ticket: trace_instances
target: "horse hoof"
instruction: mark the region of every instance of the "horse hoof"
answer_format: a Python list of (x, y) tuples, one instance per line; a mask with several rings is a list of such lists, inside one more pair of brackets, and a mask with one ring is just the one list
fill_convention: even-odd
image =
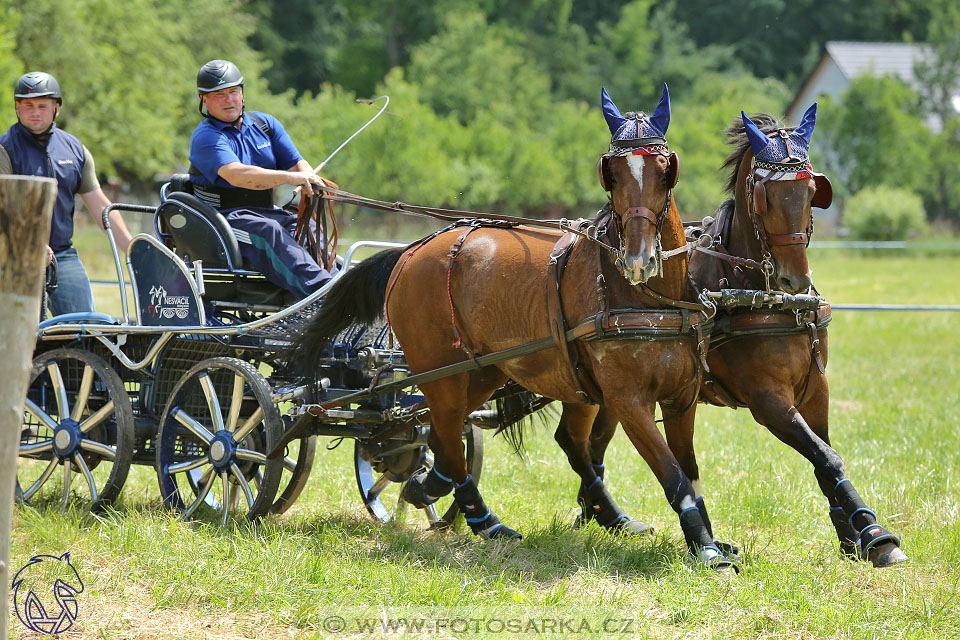
[(522, 540), (522, 536), (519, 532), (501, 524), (497, 527), (488, 533), (485, 532), (480, 535), (488, 539), (509, 540)]
[(608, 528), (608, 530), (615, 534), (627, 536), (633, 535), (652, 534), (655, 528), (650, 524), (630, 519), (628, 519)]
[(896, 544), (889, 542), (876, 545), (869, 552), (869, 559), (875, 568), (880, 568), (892, 566), (907, 561), (908, 557)]
[(734, 563), (738, 563), (741, 559), (739, 555), (740, 548), (733, 544), (722, 542), (714, 539), (714, 544), (719, 550), (723, 556)]
[(718, 548), (711, 545), (700, 548), (698, 556), (701, 566), (712, 570), (720, 575), (733, 576), (739, 574), (740, 570), (739, 565), (733, 560), (724, 555)]

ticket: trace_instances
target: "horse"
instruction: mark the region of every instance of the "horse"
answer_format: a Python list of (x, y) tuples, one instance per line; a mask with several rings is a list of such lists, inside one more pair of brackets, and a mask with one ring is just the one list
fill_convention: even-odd
[[(829, 392), (826, 375), (828, 311), (764, 310), (738, 310), (718, 314), (708, 358), (709, 374), (705, 375), (700, 399), (717, 406), (748, 407), (756, 421), (811, 462), (816, 480), (828, 501), (830, 517), (844, 554), (885, 568), (908, 559), (900, 548), (900, 539), (879, 524), (846, 475), (843, 460), (830, 444), (828, 425)], [(697, 287), (714, 290), (733, 287), (768, 293), (773, 282), (789, 294), (814, 291), (805, 251), (813, 231), (812, 207), (829, 208), (833, 194), (828, 178), (814, 172), (807, 155), (816, 121), (816, 102), (806, 111), (798, 128), (787, 128), (771, 115), (758, 114), (751, 118), (743, 112), (724, 132), (733, 149), (723, 166), (732, 170), (725, 188), (734, 195), (721, 205), (706, 232), (715, 239), (707, 251), (694, 251), (689, 271)], [(616, 416), (602, 409), (595, 420), (590, 442), (592, 463), (602, 470), (605, 450), (616, 429)], [(684, 471), (699, 489), (699, 472), (693, 448), (673, 449)], [(696, 498), (708, 529), (711, 525), (701, 495)]]
[[(611, 133), (611, 145), (597, 167), (610, 201), (594, 221), (583, 221), (564, 234), (527, 225), (500, 225), (474, 220), (438, 232), (404, 248), (385, 250), (347, 271), (331, 289), (316, 316), (297, 340), (299, 353), (309, 358), (322, 352), (329, 339), (351, 323), (372, 324), (384, 310), (413, 375), (473, 359), (476, 369), (419, 385), (430, 410), (429, 444), (435, 455), (435, 466), (414, 476), (404, 488), (404, 499), (419, 508), (452, 491), (473, 533), (486, 538), (519, 538), (521, 534), (501, 523), (467, 472), (461, 438), (464, 420), (509, 379), (534, 393), (565, 402), (564, 428), (581, 453), (567, 453), (583, 479), (599, 496), (602, 483), (589, 461), (588, 437), (601, 401), (617, 413), (636, 448), (653, 471), (679, 518), (687, 546), (702, 565), (724, 572), (734, 566), (716, 546), (695, 505), (695, 490), (654, 423), (656, 401), (682, 415), (693, 414), (700, 379), (703, 338), (714, 308), (699, 301), (689, 281), (683, 226), (671, 194), (678, 177), (679, 161), (664, 139), (671, 117), (667, 85), (652, 116), (642, 112), (621, 113), (604, 88), (601, 92), (602, 111)], [(551, 347), (481, 367), (476, 358), (553, 336)], [(618, 519), (620, 527), (641, 529), (645, 526)], [(666, 437), (684, 440), (690, 434), (677, 432)], [(620, 511), (610, 498), (605, 511)], [(566, 345), (567, 334), (582, 337)], [(667, 303), (680, 309), (662, 310)]]

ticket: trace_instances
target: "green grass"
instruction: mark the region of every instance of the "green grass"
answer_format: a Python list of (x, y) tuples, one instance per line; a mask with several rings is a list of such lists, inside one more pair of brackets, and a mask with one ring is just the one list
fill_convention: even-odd
[[(658, 533), (634, 539), (611, 538), (594, 527), (572, 531), (577, 480), (546, 428), (529, 431), (527, 461), (519, 461), (501, 439), (487, 436), (482, 490), (503, 521), (526, 535), (521, 543), (482, 542), (461, 528), (444, 534), (427, 531), (417, 513), (409, 513), (406, 522), (380, 526), (367, 518), (354, 485), (351, 442), (318, 455), (308, 488), (288, 515), (254, 524), (238, 523), (225, 529), (203, 523), (183, 523), (162, 510), (151, 469), (135, 467), (116, 511), (104, 516), (16, 510), (11, 564), (17, 568), (33, 554), (69, 552), (88, 588), (81, 597), (78, 638), (331, 637), (339, 615), (348, 627), (336, 637), (415, 637), (840, 638), (844, 639), (960, 637), (960, 445), (957, 426), (960, 367), (960, 315), (953, 313), (836, 312), (830, 328), (831, 436), (861, 494), (887, 527), (901, 535), (910, 563), (883, 571), (840, 558), (825, 504), (808, 463), (751, 420), (749, 413), (702, 406), (698, 415), (697, 445), (704, 490), (718, 536), (744, 547), (743, 574), (732, 580), (693, 567), (683, 552), (679, 526), (651, 473), (621, 433), (615, 438), (608, 455), (608, 487), (631, 515), (655, 524)], [(834, 303), (960, 304), (960, 258), (866, 257), (825, 250), (810, 253), (818, 289)], [(361, 631), (355, 621), (387, 617), (439, 619), (441, 632)], [(17, 638), (30, 636), (12, 619)]]

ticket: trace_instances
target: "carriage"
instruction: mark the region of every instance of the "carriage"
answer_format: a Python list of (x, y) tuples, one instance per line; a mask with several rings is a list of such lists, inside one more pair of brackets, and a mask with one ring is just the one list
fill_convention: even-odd
[[(218, 517), (225, 522), (234, 514), (251, 519), (289, 509), (307, 483), (320, 435), (354, 440), (355, 479), (362, 503), (375, 519), (390, 521), (399, 488), (416, 471), (433, 463), (426, 445), (429, 421), (422, 395), (405, 385), (389, 384), (408, 376), (402, 351), (391, 343), (387, 326), (348, 328), (333, 343), (307, 385), (304, 364), (290, 351), (291, 337), (313, 316), (326, 292), (364, 251), (400, 245), (371, 241), (356, 242), (338, 259), (339, 275), (313, 295), (299, 301), (244, 266), (233, 231), (219, 212), (193, 195), (188, 176), (176, 175), (163, 187), (158, 208), (114, 203), (102, 213), (106, 227), (111, 210), (152, 214), (155, 233), (135, 235), (128, 249), (128, 270), (134, 296), (128, 301), (119, 254), (108, 230), (120, 287), (121, 318), (95, 313), (60, 315), (40, 324), (20, 438), (17, 498), (20, 502), (101, 509), (118, 497), (132, 464), (155, 467), (164, 501), (188, 516)], [(495, 403), (473, 413), (464, 425), (463, 437), (472, 472), (479, 478), (483, 455), (482, 430), (499, 424)], [(432, 527), (450, 523), (458, 512), (454, 504), (440, 511), (432, 504), (424, 510)], [(284, 437), (300, 419), (310, 421), (310, 435), (294, 440)], [(327, 401), (337, 408), (307, 412)]]

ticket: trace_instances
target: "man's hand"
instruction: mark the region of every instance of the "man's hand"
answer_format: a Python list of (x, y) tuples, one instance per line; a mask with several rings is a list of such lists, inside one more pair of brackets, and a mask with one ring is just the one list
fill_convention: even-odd
[(54, 253), (51, 247), (47, 245), (46, 249), (45, 262), (45, 267), (49, 267), (52, 262), (54, 257)]
[(314, 186), (319, 187), (323, 186), (323, 182), (317, 174), (311, 171), (289, 171), (290, 180), (289, 184), (301, 188), (304, 193), (309, 196), (313, 196), (314, 192)]

